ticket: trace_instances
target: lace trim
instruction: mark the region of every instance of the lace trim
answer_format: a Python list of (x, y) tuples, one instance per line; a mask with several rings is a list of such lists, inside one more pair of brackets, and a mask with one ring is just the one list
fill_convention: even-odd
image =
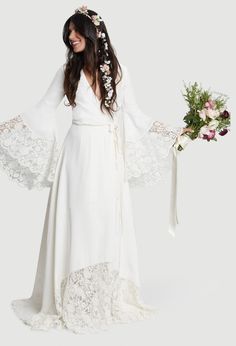
[[(140, 299), (137, 286), (132, 282), (119, 276), (117, 271), (111, 268), (111, 262), (104, 262), (78, 270), (72, 273), (62, 281), (60, 287), (56, 288), (55, 298), (57, 314), (53, 314), (37, 313), (30, 318), (26, 316), (25, 310), (27, 310), (27, 300), (16, 300), (12, 302), (12, 306), (19, 318), (33, 329), (48, 330), (52, 328), (67, 329), (75, 333), (81, 333), (86, 334), (108, 329), (111, 324), (142, 320), (150, 318), (156, 314), (157, 309), (143, 303)], [(22, 318), (22, 311), (25, 316)]]
[(44, 138), (40, 137), (33, 132), (23, 120), (24, 119), (19, 115), (11, 119), (0, 124), (0, 166), (5, 172), (10, 179), (16, 182), (21, 186), (30, 189), (34, 188), (41, 190), (42, 188), (51, 186), (54, 178), (56, 165), (59, 154), (58, 146), (54, 138)]
[(149, 130), (151, 132), (155, 132), (161, 135), (165, 140), (170, 141), (172, 140), (175, 141), (176, 137), (180, 135), (182, 131), (182, 127), (178, 127), (174, 128), (173, 127), (164, 125), (165, 124), (158, 121), (154, 121), (154, 122)]
[(182, 127), (174, 127), (166, 126), (162, 123), (155, 121), (145, 135), (139, 140), (135, 142), (127, 142), (125, 146), (125, 160), (126, 176), (131, 187), (144, 186), (154, 186), (158, 181), (166, 179), (171, 167), (171, 158), (170, 151), (175, 142), (177, 137), (182, 133)]

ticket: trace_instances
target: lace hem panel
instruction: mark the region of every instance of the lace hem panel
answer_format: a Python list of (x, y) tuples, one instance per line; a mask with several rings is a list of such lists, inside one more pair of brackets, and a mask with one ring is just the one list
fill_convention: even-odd
[(148, 305), (143, 303), (139, 296), (138, 287), (131, 281), (120, 277), (117, 270), (112, 269), (110, 262), (104, 262), (81, 269), (71, 273), (61, 283), (60, 287), (56, 287), (55, 302), (57, 314), (47, 314), (40, 312), (31, 317), (27, 316), (27, 306), (33, 302), (27, 303), (27, 300), (16, 300), (12, 302), (12, 307), (20, 319), (32, 329), (39, 330), (48, 330), (52, 328), (67, 329), (75, 333), (86, 334), (108, 329), (111, 324), (120, 323), (125, 323), (142, 320), (150, 318), (156, 314), (157, 309)]
[(16, 182), (21, 186), (30, 189), (34, 188), (40, 190), (43, 188), (51, 186), (54, 179), (56, 165), (59, 154), (59, 149), (55, 138), (51, 137), (40, 137), (34, 133), (24, 121), (20, 114), (19, 115), (11, 119), (0, 124), (0, 166), (10, 179)]
[(145, 135), (139, 140), (135, 142), (126, 142), (125, 149), (125, 161), (126, 177), (131, 187), (154, 186), (158, 181), (166, 179), (171, 168), (171, 157), (170, 152), (177, 138), (182, 132), (182, 127), (174, 127), (167, 126), (157, 121), (155, 121)]

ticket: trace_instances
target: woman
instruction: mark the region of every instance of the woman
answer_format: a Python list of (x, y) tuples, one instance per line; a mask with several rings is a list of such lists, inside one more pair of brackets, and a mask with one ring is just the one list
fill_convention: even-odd
[[(138, 107), (134, 95), (127, 66), (119, 63), (113, 49), (104, 23), (97, 13), (82, 6), (64, 23), (63, 39), (68, 49), (67, 62), (58, 69), (52, 82), (44, 96), (34, 107), (23, 113), (0, 124), (0, 165), (12, 180), (29, 189), (50, 187), (48, 202), (34, 287), (31, 296), (27, 299), (17, 299), (12, 302), (12, 307), (19, 318), (33, 329), (65, 328), (76, 333), (86, 333), (108, 328), (109, 324), (149, 318), (155, 313), (156, 309), (143, 303), (139, 291), (140, 284), (135, 234), (129, 188), (133, 186), (141, 186), (155, 184), (170, 168), (172, 147), (179, 135), (192, 129), (166, 126), (143, 113)], [(68, 101), (67, 105), (72, 107), (72, 124), (60, 150), (58, 146), (55, 111), (65, 95)]]

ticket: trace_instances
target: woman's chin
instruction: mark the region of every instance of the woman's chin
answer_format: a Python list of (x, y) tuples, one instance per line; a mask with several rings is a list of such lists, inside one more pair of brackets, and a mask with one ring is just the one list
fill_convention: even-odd
[(75, 48), (77, 47), (73, 48), (74, 53), (80, 53), (82, 50), (79, 48)]

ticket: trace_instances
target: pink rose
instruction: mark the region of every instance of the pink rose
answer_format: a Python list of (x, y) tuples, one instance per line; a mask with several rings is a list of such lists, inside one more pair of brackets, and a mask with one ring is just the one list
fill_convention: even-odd
[(215, 102), (213, 100), (209, 99), (205, 104), (206, 109), (207, 108), (214, 109), (215, 105)]
[(209, 130), (208, 134), (204, 134), (202, 138), (207, 140), (208, 141), (209, 141), (215, 137), (216, 131), (214, 130)]
[(211, 129), (206, 125), (201, 128), (199, 133), (199, 137), (208, 141), (209, 141), (215, 137), (216, 133), (217, 132), (213, 129)]

